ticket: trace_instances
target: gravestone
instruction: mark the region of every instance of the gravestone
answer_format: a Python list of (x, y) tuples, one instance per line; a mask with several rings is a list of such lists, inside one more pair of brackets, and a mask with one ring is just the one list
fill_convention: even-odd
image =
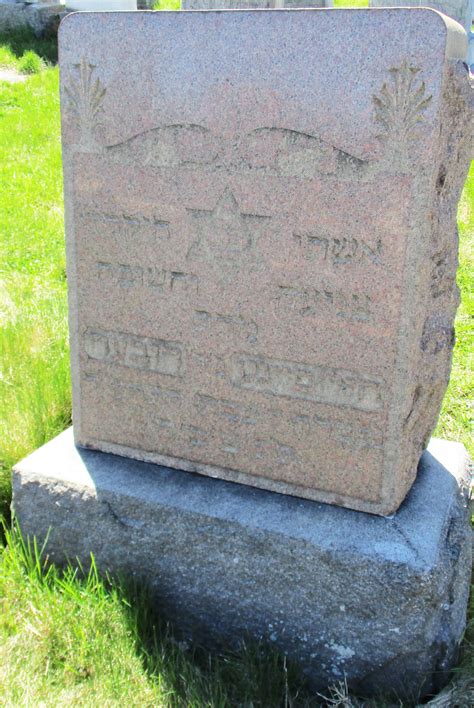
[[(457, 306), (455, 209), (467, 169), (468, 111), (462, 92), (469, 89), (464, 69), (450, 60), (465, 51), (465, 34), (433, 11), (324, 12), (290, 11), (113, 16), (81, 15), (63, 24), (60, 50), (67, 237), (68, 244), (75, 435), (80, 445), (304, 497), (385, 515), (396, 511), (415, 478), (417, 462), (435, 424), (449, 375), (455, 310)], [(351, 34), (351, 57), (338, 72), (341, 32)], [(141, 52), (147, 41), (157, 44), (155, 52)], [(368, 54), (363, 41), (368, 31), (372, 39)], [(447, 162), (453, 150), (460, 160)], [(424, 42), (427, 26), (434, 36)], [(390, 27), (390, 40), (381, 31)]]
[[(470, 30), (473, 18), (472, 5), (472, 0), (427, 0), (426, 6), (436, 10), (450, 17), (458, 22), (468, 31)], [(417, 0), (390, 0), (392, 7), (399, 7), (419, 6)], [(369, 0), (370, 7), (377, 8), (388, 6), (388, 0)]]
[[(423, 3), (424, 6), (434, 9), (452, 18), (461, 24), (467, 32), (469, 43), (468, 41), (467, 61), (473, 72), (474, 68), (474, 35), (472, 31), (472, 25), (474, 17), (474, 0), (429, 0)], [(369, 5), (371, 8), (392, 7), (406, 7), (408, 6), (417, 7), (421, 4), (416, 0), (369, 0)]]
[[(146, 579), (160, 612), (184, 635), (217, 647), (238, 646), (247, 639), (268, 642), (299, 665), (316, 691), (340, 680), (368, 696), (388, 693), (412, 701), (446, 683), (465, 624), (471, 561), (467, 457), (462, 445), (433, 440), (422, 456), (413, 486), (419, 455), (436, 420), (449, 372), (456, 303), (456, 208), (469, 163), (472, 97), (465, 65), (466, 34), (456, 23), (430, 10), (397, 9), (376, 11), (275, 11), (79, 14), (68, 16), (60, 30), (61, 95), (75, 440), (68, 430), (15, 466), (13, 509), (25, 535), (35, 535), (56, 563), (77, 556), (85, 568), (92, 551), (100, 569)], [(343, 49), (340, 36), (352, 37)]]

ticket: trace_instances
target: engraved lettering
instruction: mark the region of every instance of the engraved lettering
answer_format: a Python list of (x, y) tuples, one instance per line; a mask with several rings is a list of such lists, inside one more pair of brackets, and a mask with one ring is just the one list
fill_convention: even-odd
[(171, 272), (170, 290), (179, 290), (188, 293), (192, 293), (197, 294), (198, 290), (198, 285), (199, 281), (197, 276), (189, 273), (175, 271), (177, 272)]
[(350, 238), (342, 238), (327, 236), (307, 232), (293, 234), (294, 241), (305, 259), (312, 261), (316, 260), (329, 262), (333, 265), (352, 264), (365, 261), (377, 265), (382, 264), (383, 243), (380, 238), (374, 243), (367, 243), (364, 239)]
[(140, 133), (118, 143), (106, 146), (107, 159), (116, 164), (145, 166), (149, 169), (160, 171), (169, 168), (190, 169), (203, 168), (207, 173), (217, 171), (229, 174), (239, 174), (258, 171), (264, 174), (302, 179), (311, 179), (330, 174), (342, 179), (369, 176), (371, 166), (369, 162), (345, 151), (316, 135), (276, 126), (262, 126), (244, 134), (238, 133), (230, 137), (217, 134), (198, 124), (177, 123), (169, 125), (158, 126)]
[(97, 275), (100, 280), (107, 280), (113, 277), (113, 265), (108, 262), (98, 261), (96, 264), (97, 271)]
[(382, 243), (381, 239), (378, 240), (374, 247), (372, 247), (364, 241), (360, 241), (360, 244), (363, 254), (366, 258), (368, 260), (375, 264), (381, 263)]
[(293, 310), (303, 316), (314, 316), (328, 311), (341, 318), (362, 321), (368, 320), (372, 316), (371, 303), (371, 298), (365, 294), (345, 293), (340, 290), (327, 288), (323, 285), (320, 289), (312, 288), (300, 288), (284, 285), (279, 285), (277, 297), (282, 304), (286, 304)]
[(220, 138), (211, 132), (208, 128), (195, 124), (180, 123), (156, 127), (133, 136), (119, 143), (107, 146), (107, 159), (116, 164), (147, 166), (147, 169), (158, 170), (169, 168), (194, 169), (199, 166), (203, 167), (215, 163), (220, 147)]
[(102, 381), (119, 397), (126, 397), (129, 392), (139, 395), (141, 399), (151, 399), (152, 403), (167, 404), (175, 402), (181, 398), (181, 394), (179, 391), (148, 383), (146, 385), (128, 382), (121, 377), (111, 375), (109, 371), (105, 374), (96, 372), (90, 372), (86, 371), (84, 374), (84, 379), (94, 381), (98, 380)]
[(173, 428), (174, 426), (172, 421), (168, 419), (164, 418), (156, 418), (155, 421), (157, 427), (165, 430), (169, 430)]
[(338, 443), (341, 447), (352, 450), (367, 449), (383, 450), (383, 435), (382, 431), (378, 426), (374, 425), (369, 426), (353, 422), (339, 420), (334, 418), (326, 418), (316, 415), (305, 415), (296, 415), (292, 417), (291, 423), (296, 426), (296, 430), (305, 435), (318, 434), (316, 428), (322, 428), (326, 430), (331, 439)]
[(234, 456), (238, 453), (239, 449), (235, 446), (230, 444), (222, 447), (221, 446), (221, 451), (227, 454)]
[(142, 266), (132, 266), (125, 264), (120, 263), (118, 266), (118, 284), (123, 287), (132, 287), (136, 285), (143, 285), (143, 277), (144, 275)]
[(78, 216), (89, 221), (95, 221), (100, 223), (120, 226), (137, 227), (141, 228), (146, 227), (150, 228), (159, 241), (169, 240), (171, 236), (170, 223), (154, 215), (149, 216), (136, 213), (135, 214), (124, 212), (110, 212), (98, 210), (84, 209), (78, 209)]
[(282, 465), (287, 465), (297, 461), (297, 455), (296, 451), (293, 447), (281, 442), (273, 437), (268, 438), (259, 438), (255, 440), (254, 445), (256, 452), (253, 458), (257, 461), (265, 460), (268, 463)]
[(296, 459), (296, 453), (295, 449), (291, 446), (280, 443), (276, 440), (277, 452), (277, 462), (280, 464), (287, 464)]
[(195, 320), (200, 329), (210, 328), (212, 325), (219, 326), (223, 326), (223, 330), (231, 334), (244, 337), (249, 343), (253, 343), (257, 341), (258, 327), (254, 320), (247, 320), (240, 316), (227, 315), (218, 313), (210, 313), (204, 310), (194, 310), (194, 316)]
[(137, 336), (125, 333), (88, 329), (84, 336), (84, 347), (88, 358), (108, 364), (120, 365), (132, 368), (174, 376), (181, 376), (184, 362), (184, 352), (183, 347), (180, 343)]
[(194, 447), (201, 447), (205, 445), (208, 432), (202, 428), (192, 425), (186, 425), (182, 424), (181, 426), (182, 430), (190, 435), (189, 443)]
[(368, 411), (379, 411), (382, 407), (382, 381), (349, 370), (318, 366), (313, 366), (301, 363), (258, 357), (246, 354), (235, 354), (231, 361), (231, 378), (233, 385), (237, 387), (290, 398), (310, 400), (337, 406), (345, 406)]
[(99, 260), (96, 264), (96, 275), (102, 282), (125, 288), (142, 287), (151, 289), (156, 293), (164, 294), (169, 293), (178, 293), (182, 292), (188, 295), (194, 295), (198, 293), (199, 285), (199, 277), (191, 273), (164, 270), (156, 266), (149, 266), (145, 268), (139, 265), (133, 265), (121, 263), (111, 263)]
[(340, 179), (362, 177), (370, 172), (370, 163), (346, 152), (318, 136), (290, 129), (274, 126), (257, 128), (243, 137), (240, 153), (240, 162), (235, 166), (245, 169), (258, 170), (264, 174), (303, 179), (313, 179), (325, 175), (337, 175)]
[(193, 364), (202, 370), (212, 372), (212, 375), (220, 379), (225, 379), (227, 375), (225, 360), (222, 356), (207, 352), (208, 353), (193, 352)]
[[(150, 288), (154, 289), (158, 292), (163, 293), (166, 287), (167, 276), (167, 272), (155, 266), (149, 266), (146, 270), (144, 284)], [(172, 282), (170, 286), (172, 288)]]
[[(329, 246), (329, 239), (315, 236), (308, 236), (307, 239), (309, 244), (317, 248), (321, 247), (322, 251), (320, 252), (325, 254), (321, 257), (325, 260), (327, 258)], [(302, 243), (303, 237), (298, 235), (299, 242)]]
[(253, 408), (248, 407), (238, 402), (224, 399), (218, 399), (209, 395), (203, 394), (196, 394), (195, 399), (195, 404), (197, 411), (201, 414), (206, 415), (210, 413), (215, 414), (216, 416), (236, 425), (256, 426), (259, 414), (258, 410)]

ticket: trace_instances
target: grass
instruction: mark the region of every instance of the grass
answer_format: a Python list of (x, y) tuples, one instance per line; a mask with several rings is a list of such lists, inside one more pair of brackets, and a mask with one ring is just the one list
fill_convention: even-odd
[(458, 209), (459, 247), (459, 264), (457, 280), (461, 295), (461, 301), (455, 322), (456, 340), (449, 386), (445, 396), (438, 424), (434, 434), (448, 439), (462, 441), (470, 453), (471, 458), (474, 458), (474, 368), (474, 275), (473, 271), (474, 257), (474, 163), (468, 177)]
[(7, 33), (0, 33), (0, 66), (7, 66), (19, 69), (18, 61), (26, 54), (33, 53), (39, 58), (44, 66), (56, 64), (58, 55), (56, 38), (52, 35), (47, 37), (39, 38), (33, 37), (31, 32), (25, 29)]
[[(144, 589), (100, 578), (94, 565), (89, 573), (70, 567), (63, 572), (46, 562), (39, 550), (25, 542), (15, 526), (5, 526), (5, 543), (0, 546), (0, 705), (91, 706), (268, 706), (363, 705), (354, 698), (349, 699), (343, 686), (332, 688), (326, 699), (310, 695), (294, 667), (286, 665), (280, 657), (259, 647), (244, 648), (240, 653), (217, 656), (178, 643), (154, 613)], [(0, 508), (7, 518), (11, 491), (10, 477), (11, 465), (70, 424), (70, 393), (59, 127), (58, 71), (51, 63), (55, 55), (51, 42), (39, 42), (23, 34), (0, 42), (0, 64), (20, 71), (22, 58), (32, 50), (40, 60), (40, 72), (30, 75), (24, 83), (0, 85)], [(458, 279), (463, 298), (456, 321), (457, 338), (452, 375), (436, 434), (463, 441), (471, 450), (472, 379), (469, 356), (472, 349), (474, 214), (474, 173), (472, 169), (459, 206), (460, 264)], [(474, 621), (470, 620), (456, 677), (436, 705), (452, 706), (474, 704), (470, 682), (474, 673)]]
[(354, 9), (361, 8), (368, 8), (368, 0), (334, 0), (334, 8), (340, 8), (338, 9), (346, 8), (350, 8)]
[(154, 3), (153, 8), (155, 10), (180, 10), (181, 6), (181, 0), (158, 0)]
[[(71, 416), (68, 345), (61, 162), (59, 125), (58, 69), (50, 67), (30, 76), (27, 82), (14, 84), (0, 83), (0, 271), (0, 509), (6, 516), (10, 493), (10, 469), (14, 462), (64, 428)], [(23, 35), (0, 48), (0, 62), (19, 70), (25, 57), (25, 39)], [(41, 62), (47, 61), (47, 55), (35, 54)]]

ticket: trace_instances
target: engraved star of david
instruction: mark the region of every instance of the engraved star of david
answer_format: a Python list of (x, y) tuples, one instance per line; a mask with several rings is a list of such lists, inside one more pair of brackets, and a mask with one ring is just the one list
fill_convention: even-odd
[(221, 196), (213, 210), (188, 209), (197, 233), (197, 238), (191, 245), (187, 254), (187, 260), (198, 260), (223, 266), (228, 266), (232, 269), (238, 268), (245, 263), (258, 260), (257, 241), (261, 234), (262, 226), (271, 218), (267, 215), (253, 214), (242, 212), (231, 190), (227, 188)]

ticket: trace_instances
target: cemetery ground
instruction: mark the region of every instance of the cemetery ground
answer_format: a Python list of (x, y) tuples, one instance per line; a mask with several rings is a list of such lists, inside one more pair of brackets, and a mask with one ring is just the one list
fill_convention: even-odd
[[(249, 647), (237, 655), (210, 656), (203, 650), (178, 643), (154, 614), (144, 589), (101, 577), (93, 564), (89, 573), (71, 567), (64, 572), (50, 565), (33, 543), (24, 540), (9, 515), (11, 466), (69, 425), (71, 418), (59, 115), (58, 79), (54, 42), (33, 40), (28, 34), (0, 39), (0, 67), (28, 77), (24, 82), (0, 82), (0, 510), (5, 524), (0, 554), (0, 705), (45, 705), (215, 706), (384, 705), (381, 700), (371, 704), (347, 697), (343, 686), (328, 688), (327, 699), (308, 694), (294, 666), (287, 666), (283, 659), (265, 648)], [(474, 302), (472, 267), (474, 243), (474, 170), (472, 168), (459, 206), (460, 262), (458, 281), (463, 298), (456, 321), (457, 338), (451, 380), (435, 435), (463, 442), (473, 456), (471, 430), (473, 382), (470, 367)], [(474, 610), (471, 599), (471, 617), (453, 683), (431, 704), (441, 706), (466, 706), (474, 704)]]

